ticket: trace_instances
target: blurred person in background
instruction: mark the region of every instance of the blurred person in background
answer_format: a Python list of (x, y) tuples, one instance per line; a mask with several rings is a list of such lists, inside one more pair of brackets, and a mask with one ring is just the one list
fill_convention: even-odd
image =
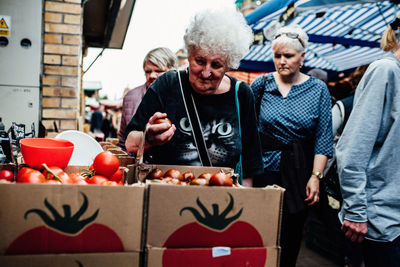
[[(205, 10), (195, 15), (184, 35), (185, 45), (188, 52), (188, 58), (189, 66), (187, 70), (167, 72), (158, 78), (150, 87), (136, 113), (127, 127), (126, 147), (128, 152), (136, 153), (143, 138), (143, 133), (146, 128), (145, 152), (153, 152), (153, 163), (158, 164), (189, 165), (204, 165), (199, 152), (203, 147), (212, 166), (229, 167), (234, 169), (242, 162), (243, 177), (249, 178), (262, 172), (262, 166), (260, 144), (256, 123), (253, 94), (248, 85), (225, 74), (228, 70), (235, 69), (239, 66), (241, 58), (247, 54), (253, 39), (252, 32), (241, 13), (233, 9)], [(190, 101), (196, 111), (200, 129), (195, 135), (203, 138), (202, 142), (205, 146), (198, 146), (198, 139), (194, 137), (191, 116), (186, 112), (185, 105)], [(167, 117), (173, 124), (165, 123), (157, 124), (155, 120)], [(238, 96), (239, 112), (235, 101)]]
[[(328, 84), (328, 73), (322, 69), (314, 68), (307, 72), (307, 75), (312, 76), (323, 81), (326, 84)], [(331, 104), (333, 105), (335, 103), (335, 99), (331, 94)]]
[(103, 119), (105, 115), (105, 110), (104, 105), (100, 104), (96, 107), (92, 106), (94, 110), (91, 116), (90, 125), (90, 132), (89, 134), (94, 137), (97, 141), (102, 141), (106, 138), (102, 130), (103, 120)]
[[(112, 125), (116, 133), (118, 134), (120, 128), (122, 115), (122, 108), (123, 107), (119, 106), (113, 109), (114, 115), (112, 118)], [(114, 136), (117, 137), (117, 136), (118, 135)]]
[(337, 81), (332, 81), (328, 82), (328, 86), (333, 102), (337, 102), (336, 101), (344, 98), (350, 95), (352, 91), (352, 86), (349, 81), (348, 79), (341, 79)]
[(328, 80), (328, 73), (325, 71), (321, 69), (315, 68), (311, 70), (307, 73), (310, 76), (314, 76), (314, 77), (319, 79), (323, 81), (323, 82), (327, 84)]
[(346, 80), (348, 81), (351, 86), (351, 90), (350, 95), (342, 99), (335, 102), (332, 108), (332, 124), (333, 136), (336, 136), (337, 134), (341, 134), (343, 129), (346, 124), (351, 111), (353, 106), (354, 94), (357, 86), (369, 65), (362, 65), (357, 67), (355, 71), (351, 74), (349, 76)]
[(141, 101), (150, 85), (162, 74), (168, 70), (177, 68), (177, 59), (174, 53), (170, 49), (163, 47), (158, 47), (148, 52), (143, 61), (143, 69), (145, 73), (146, 80), (145, 84), (135, 88), (126, 93), (123, 99), (121, 121), (119, 130), (118, 134), (119, 142), (119, 146), (125, 150), (125, 133), (126, 127), (135, 113)]
[(400, 14), (387, 28), (381, 40), (381, 48), (387, 53), (384, 58), (371, 63), (358, 85), (354, 98), (353, 109), (338, 143), (336, 151), (338, 170), (343, 201), (339, 217), (342, 223), (342, 230), (347, 238), (354, 242), (362, 243), (365, 266), (381, 267), (390, 267), (399, 266), (400, 262), (400, 196), (399, 192), (400, 178), (400, 148), (399, 144), (400, 124), (400, 51), (398, 30), (400, 26)]
[(276, 71), (256, 78), (251, 85), (256, 99), (256, 108), (259, 118), (259, 132), (262, 144), (264, 168), (264, 174), (253, 178), (253, 186), (260, 187), (276, 184), (285, 188), (280, 239), (281, 253), (280, 266), (295, 266), (297, 259), (309, 206), (313, 205), (319, 201), (319, 186), (328, 157), (332, 157), (333, 147), (330, 94), (325, 83), (317, 78), (301, 73), (308, 41), (308, 35), (298, 26), (286, 26), (278, 30), (272, 43), (273, 58)]

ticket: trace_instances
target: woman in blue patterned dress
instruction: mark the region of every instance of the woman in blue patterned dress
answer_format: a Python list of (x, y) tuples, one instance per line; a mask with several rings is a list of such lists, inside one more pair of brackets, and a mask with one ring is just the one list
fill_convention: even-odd
[(275, 184), (282, 186), (286, 189), (284, 201), (280, 243), (282, 248), (281, 257), (281, 266), (295, 266), (300, 246), (305, 221), (307, 214), (307, 207), (319, 202), (319, 184), (328, 157), (332, 156), (333, 145), (330, 94), (324, 82), (300, 72), (305, 56), (305, 52), (308, 42), (308, 36), (300, 27), (287, 26), (279, 29), (272, 44), (273, 58), (276, 71), (256, 78), (251, 86), (256, 99), (256, 108), (259, 118), (259, 131), (262, 143), (264, 170), (264, 174), (253, 179), (253, 186), (258, 187)]

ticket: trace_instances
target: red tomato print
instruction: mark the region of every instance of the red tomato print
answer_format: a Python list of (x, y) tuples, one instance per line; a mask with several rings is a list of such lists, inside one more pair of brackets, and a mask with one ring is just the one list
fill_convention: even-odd
[(203, 217), (199, 211), (192, 207), (185, 207), (181, 209), (180, 214), (181, 216), (184, 211), (190, 211), (196, 219), (197, 221), (185, 225), (179, 228), (173, 233), (169, 237), (164, 244), (164, 247), (172, 248), (193, 247), (212, 247), (216, 246), (239, 247), (263, 247), (263, 241), (261, 236), (257, 230), (249, 223), (242, 221), (236, 221), (242, 214), (243, 208), (237, 213), (231, 217), (227, 217), (232, 210), (234, 205), (234, 201), (232, 195), (228, 193), (231, 201), (223, 212), (219, 213), (219, 208), (217, 204), (213, 204), (213, 214), (211, 214), (198, 198), (196, 202), (204, 215)]
[(69, 205), (63, 205), (64, 217), (62, 217), (54, 207), (45, 199), (44, 203), (51, 213), (52, 217), (40, 209), (29, 209), (24, 216), (26, 220), (31, 213), (36, 213), (43, 221), (45, 225), (34, 228), (27, 231), (14, 240), (7, 249), (6, 254), (28, 254), (51, 253), (75, 253), (104, 252), (115, 252), (124, 250), (122, 242), (118, 236), (113, 230), (106, 226), (101, 224), (93, 223), (99, 213), (99, 209), (94, 212), (91, 216), (83, 219), (79, 218), (84, 214), (88, 207), (88, 200), (85, 194), (81, 193), (84, 199), (82, 206), (75, 214), (71, 214), (71, 209)]

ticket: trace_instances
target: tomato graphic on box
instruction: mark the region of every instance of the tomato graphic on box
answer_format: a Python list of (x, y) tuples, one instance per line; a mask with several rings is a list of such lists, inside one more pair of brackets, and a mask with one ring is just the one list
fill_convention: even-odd
[(164, 247), (171, 248), (196, 247), (212, 247), (216, 246), (239, 247), (263, 247), (263, 240), (256, 228), (247, 222), (238, 220), (243, 211), (243, 208), (233, 215), (228, 217), (229, 213), (233, 210), (234, 204), (234, 200), (231, 194), (229, 192), (230, 201), (227, 207), (220, 214), (218, 204), (212, 204), (212, 213), (202, 204), (199, 198), (195, 201), (203, 213), (203, 217), (197, 209), (190, 207), (185, 207), (180, 210), (180, 215), (186, 211), (192, 213), (196, 220), (196, 221), (182, 226), (170, 235), (164, 244)]
[[(227, 207), (220, 213), (218, 204), (212, 204), (212, 212), (211, 214), (198, 197), (196, 202), (203, 214), (193, 207), (185, 207), (180, 210), (180, 215), (186, 211), (191, 212), (197, 221), (190, 223), (179, 228), (171, 234), (163, 245), (168, 248), (163, 252), (162, 266), (166, 267), (173, 266), (179, 266), (178, 262), (185, 262), (186, 266), (198, 267), (203, 266), (265, 266), (267, 254), (267, 249), (263, 247), (263, 243), (262, 238), (258, 231), (250, 224), (246, 222), (238, 220), (243, 211), (243, 208), (233, 215), (228, 217), (229, 213), (233, 210), (234, 202), (233, 196), (229, 193), (230, 202)], [(230, 255), (219, 257), (212, 257), (212, 248), (217, 246), (234, 247), (246, 247), (246, 249), (232, 249)], [(182, 247), (203, 248), (201, 249), (172, 249), (175, 248), (184, 248)]]
[(86, 195), (81, 192), (83, 199), (83, 204), (75, 214), (71, 215), (71, 207), (68, 205), (63, 205), (64, 216), (61, 216), (53, 206), (45, 198), (44, 203), (51, 214), (52, 218), (45, 212), (39, 209), (31, 209), (25, 212), (24, 218), (28, 220), (28, 215), (37, 214), (43, 221), (45, 225), (33, 228), (23, 233), (12, 242), (7, 249), (6, 254), (27, 254), (50, 253), (75, 253), (98, 252), (116, 252), (124, 250), (122, 242), (117, 234), (107, 226), (100, 224), (94, 222), (99, 213), (99, 208), (89, 217), (85, 219), (81, 219), (88, 207), (88, 200)]

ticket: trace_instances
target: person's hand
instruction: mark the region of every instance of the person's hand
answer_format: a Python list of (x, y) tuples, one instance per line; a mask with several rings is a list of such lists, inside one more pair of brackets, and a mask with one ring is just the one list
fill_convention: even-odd
[(352, 241), (352, 242), (356, 242), (361, 243), (363, 240), (368, 231), (367, 226), (367, 222), (354, 222), (346, 220), (344, 220), (341, 230), (345, 233), (345, 237)]
[(151, 146), (160, 145), (162, 145), (170, 141), (173, 136), (176, 129), (175, 124), (163, 123), (156, 124), (155, 121), (158, 119), (166, 118), (168, 114), (164, 113), (156, 112), (149, 120), (146, 126), (147, 131), (146, 132), (146, 143)]
[(310, 178), (308, 181), (306, 188), (306, 199), (303, 201), (308, 202), (309, 207), (310, 206), (313, 205), (319, 201), (319, 178), (313, 175)]

